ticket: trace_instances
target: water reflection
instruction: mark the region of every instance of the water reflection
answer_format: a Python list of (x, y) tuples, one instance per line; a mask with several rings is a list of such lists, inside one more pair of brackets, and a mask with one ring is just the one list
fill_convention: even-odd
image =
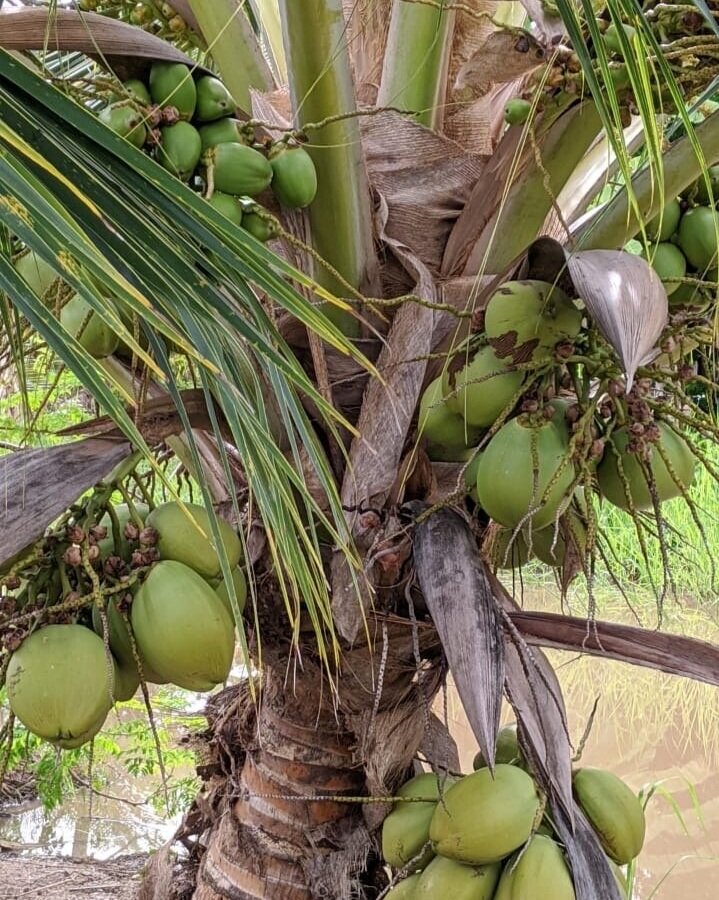
[[(52, 811), (45, 811), (41, 806), (7, 817), (0, 817), (0, 841), (22, 846), (29, 855), (66, 855), (82, 858), (108, 859), (125, 854), (151, 851), (162, 845), (173, 833), (179, 823), (180, 816), (169, 819), (157, 815), (152, 808), (145, 804), (134, 806), (94, 795), (91, 806), (87, 790), (79, 790), (77, 794)], [(133, 795), (132, 785), (114, 785), (115, 790), (127, 791), (128, 798)]]

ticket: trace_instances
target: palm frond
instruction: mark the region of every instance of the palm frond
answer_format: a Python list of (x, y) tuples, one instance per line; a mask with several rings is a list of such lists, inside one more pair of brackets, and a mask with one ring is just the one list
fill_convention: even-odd
[[(105, 128), (96, 118), (4, 52), (0, 54), (0, 104), (4, 112), (0, 136), (0, 183), (5, 199), (0, 208), (0, 218), (9, 230), (61, 272), (67, 283), (103, 316), (174, 397), (180, 397), (158, 334), (185, 348), (199, 369), (210, 407), (215, 403), (224, 416), (244, 464), (253, 501), (267, 531), (275, 569), (295, 615), (302, 601), (313, 612), (321, 647), (330, 621), (327, 588), (316, 539), (303, 523), (309, 513), (330, 526), (339, 546), (349, 552), (344, 538), (322, 512), (306, 488), (298, 453), (301, 444), (327, 497), (334, 522), (345, 528), (337, 489), (320, 440), (300, 401), (311, 401), (328, 433), (334, 434), (339, 424), (349, 427), (319, 393), (282, 338), (268, 309), (269, 303), (294, 316), (329, 345), (363, 363), (362, 356), (315, 306), (298, 293), (291, 280), (316, 294), (324, 302), (344, 305), (222, 216), (150, 159)], [(0, 286), (53, 350), (87, 388), (133, 444), (150, 452), (124, 404), (131, 400), (46, 309), (4, 257), (0, 261)], [(271, 429), (261, 387), (269, 388), (290, 443), (289, 458)], [(151, 352), (143, 351), (121, 320), (119, 310), (136, 315), (151, 342)]]

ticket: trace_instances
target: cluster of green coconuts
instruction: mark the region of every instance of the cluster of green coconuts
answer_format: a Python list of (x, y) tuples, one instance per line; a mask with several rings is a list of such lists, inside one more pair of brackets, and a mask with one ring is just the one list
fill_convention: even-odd
[(716, 292), (696, 284), (680, 281), (687, 276), (711, 282), (718, 281), (717, 256), (719, 249), (719, 215), (714, 207), (719, 199), (719, 166), (713, 166), (708, 172), (711, 195), (706, 179), (700, 179), (686, 191), (682, 197), (671, 200), (659, 215), (647, 225), (648, 248), (642, 251), (664, 284), (671, 308), (687, 307), (703, 310), (711, 303)]
[[(575, 892), (571, 873), (548, 816), (543, 815), (537, 790), (518, 745), (516, 726), (507, 726), (499, 732), (494, 777), (480, 754), (475, 758), (473, 774), (456, 777), (425, 773), (412, 778), (397, 791), (398, 799), (382, 827), (382, 852), (385, 863), (394, 870), (396, 882), (387, 895), (387, 900), (414, 900), (444, 898), (455, 900), (574, 900)], [(596, 833), (614, 871), (621, 891), (626, 891), (624, 867), (639, 855), (645, 839), (645, 817), (641, 801), (621, 779), (606, 770), (586, 767), (573, 771), (574, 797)]]
[[(75, 749), (90, 740), (100, 731), (114, 703), (129, 700), (138, 690), (142, 678), (145, 682), (174, 685), (194, 692), (205, 692), (226, 681), (232, 666), (235, 642), (233, 605), (241, 615), (248, 591), (242, 567), (242, 545), (234, 529), (218, 518), (219, 532), (232, 573), (232, 588), (223, 580), (220, 558), (210, 537), (212, 533), (208, 515), (203, 506), (170, 502), (150, 510), (142, 505), (118, 505), (91, 529), (71, 526), (71, 543), (63, 555), (72, 579), (74, 564), (81, 583), (81, 549), (83, 544), (103, 586), (122, 585), (122, 575), (131, 572), (131, 564), (146, 565), (143, 576), (126, 592), (112, 593), (105, 607), (109, 648), (105, 648), (103, 617), (97, 604), (66, 621), (37, 626), (12, 653), (5, 681), (11, 711), (30, 732), (63, 749)], [(26, 581), (8, 596), (18, 610), (25, 611), (31, 587)]]
[(234, 118), (236, 103), (221, 80), (212, 75), (201, 74), (195, 79), (189, 67), (181, 63), (155, 62), (151, 67), (147, 84), (136, 78), (123, 84), (125, 95), (103, 109), (99, 118), (113, 130), (139, 148), (148, 147), (158, 162), (184, 182), (194, 180), (205, 187), (209, 202), (229, 218), (263, 241), (273, 236), (268, 222), (258, 214), (259, 207), (253, 199), (271, 187), (278, 202), (287, 209), (301, 209), (310, 205), (317, 192), (317, 175), (312, 159), (300, 145), (281, 140), (267, 148), (252, 146), (252, 136), (240, 121)]
[[(429, 456), (434, 461), (462, 463), (469, 498), (497, 525), (488, 555), (498, 568), (522, 566), (532, 555), (553, 568), (563, 566), (568, 540), (581, 552), (586, 544), (586, 499), (578, 478), (570, 446), (573, 425), (580, 413), (575, 397), (558, 395), (527, 407), (525, 388), (532, 378), (532, 367), (553, 358), (561, 369), (560, 349), (572, 346), (587, 326), (586, 312), (558, 287), (541, 281), (524, 280), (504, 283), (490, 299), (484, 313), (484, 331), (475, 337), (480, 346), (428, 385), (420, 401), (418, 431)], [(685, 494), (695, 475), (695, 458), (686, 442), (668, 423), (654, 419), (641, 393), (647, 389), (636, 384), (626, 399), (627, 424), (598, 420), (592, 425), (595, 437), (589, 454), (592, 477), (600, 496), (625, 511), (652, 510), (655, 495), (660, 503)], [(565, 527), (560, 532), (555, 526), (561, 521)]]
[[(145, 149), (165, 168), (181, 180), (202, 191), (208, 202), (229, 220), (263, 242), (272, 238), (277, 230), (274, 221), (254, 198), (270, 188), (284, 209), (302, 209), (311, 204), (317, 192), (317, 174), (312, 159), (302, 146), (290, 140), (279, 140), (268, 147), (253, 145), (253, 136), (234, 115), (236, 104), (223, 83), (212, 75), (200, 74), (195, 78), (189, 67), (180, 63), (155, 62), (150, 69), (148, 84), (136, 78), (125, 82), (122, 93), (99, 113), (100, 119), (113, 131), (140, 149)], [(61, 323), (93, 357), (101, 359), (123, 349), (116, 332), (76, 293), (64, 304), (60, 313)], [(16, 268), (38, 296), (44, 297), (57, 282), (58, 273), (31, 250), (16, 260)]]

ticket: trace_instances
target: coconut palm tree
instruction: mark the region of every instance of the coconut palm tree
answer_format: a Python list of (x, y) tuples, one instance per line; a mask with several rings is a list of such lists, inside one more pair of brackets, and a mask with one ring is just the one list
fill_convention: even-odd
[[(520, 610), (479, 553), (486, 520), (464, 496), (464, 460), (433, 459), (416, 412), (425, 387), (463, 356), (498, 285), (518, 275), (565, 286), (581, 297), (629, 379), (666, 332), (666, 295), (646, 263), (619, 250), (719, 159), (719, 114), (689, 117), (688, 107), (711, 92), (717, 39), (702, 10), (673, 12), (613, 1), (600, 10), (589, 5), (426, 0), (227, 0), (129, 4), (100, 0), (76, 5), (11, 3), (0, 15), (0, 280), (3, 338), (0, 357), (23, 384), (26, 356), (40, 339), (96, 399), (102, 415), (65, 434), (82, 439), (7, 456), (2, 571), (27, 558), (46, 526), (97, 482), (105, 496), (144, 459), (161, 480), (161, 460), (173, 454), (198, 482), (205, 505), (236, 524), (242, 534), (252, 593), (244, 616), (234, 607), (249, 679), (211, 699), (202, 767), (206, 786), (178, 833), (195, 867), (186, 890), (200, 899), (378, 896), (385, 884), (376, 837), (391, 796), (419, 756), (444, 772), (459, 766), (445, 725), (431, 707), (451, 671), (481, 750), (492, 761), (503, 692), (517, 713), (523, 751), (544, 794), (572, 867), (577, 898), (618, 898), (616, 882), (595, 838), (572, 798), (570, 748), (561, 693), (540, 646), (580, 649), (719, 683), (717, 649), (659, 633)], [(318, 196), (305, 212), (272, 206), (276, 239), (265, 246), (100, 122), (92, 110), (127, 76), (144, 76), (152, 59), (185, 61), (221, 76), (258, 142), (285, 136), (307, 147), (318, 173)], [(126, 345), (124, 356), (93, 359), (13, 268), (11, 260), (18, 239), (54, 268)], [(145, 885), (147, 896), (167, 896), (174, 859), (159, 855)], [(563, 581), (581, 572), (592, 582), (593, 541), (565, 560)], [(188, 359), (191, 382), (170, 365), (168, 346)]]

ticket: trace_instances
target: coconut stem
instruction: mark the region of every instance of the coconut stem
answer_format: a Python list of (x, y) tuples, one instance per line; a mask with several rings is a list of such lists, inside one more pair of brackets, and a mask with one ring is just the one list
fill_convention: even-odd
[(441, 129), (444, 119), (446, 86), (456, 13), (449, 3), (438, 3), (436, 7), (400, 0), (394, 0), (377, 103), (380, 107), (392, 106), (415, 113), (417, 122), (434, 129)]
[(635, 203), (630, 203), (629, 193), (626, 188), (619, 192), (596, 218), (586, 224), (578, 236), (578, 247), (583, 250), (594, 249), (613, 249), (621, 247), (639, 232), (642, 222), (648, 222), (661, 212), (662, 198), (672, 198), (677, 196), (703, 174), (706, 168), (719, 161), (719, 111), (695, 127), (695, 135), (704, 159), (698, 157), (687, 134), (673, 144), (663, 158), (663, 169), (664, 191), (660, 193), (657, 181), (657, 172), (647, 167), (633, 179), (631, 189)]
[[(371, 200), (362, 149), (359, 123), (356, 116), (335, 121), (313, 132), (311, 143), (305, 146), (318, 170), (318, 192), (308, 211), (314, 249), (338, 271), (344, 280), (363, 293), (377, 296), (377, 259), (373, 241)], [(297, 126), (356, 111), (356, 107), (342, 0), (279, 0), (293, 108)], [(329, 306), (325, 311), (348, 335), (358, 334), (358, 320), (348, 312)], [(316, 266), (313, 275), (321, 285), (340, 297), (346, 296), (346, 289), (328, 272)]]
[(225, 84), (237, 104), (248, 114), (252, 114), (251, 89), (270, 91), (275, 88), (273, 75), (263, 55), (258, 41), (244, 10), (237, 4), (237, 0), (189, 0), (190, 7), (197, 20), (199, 27)]

